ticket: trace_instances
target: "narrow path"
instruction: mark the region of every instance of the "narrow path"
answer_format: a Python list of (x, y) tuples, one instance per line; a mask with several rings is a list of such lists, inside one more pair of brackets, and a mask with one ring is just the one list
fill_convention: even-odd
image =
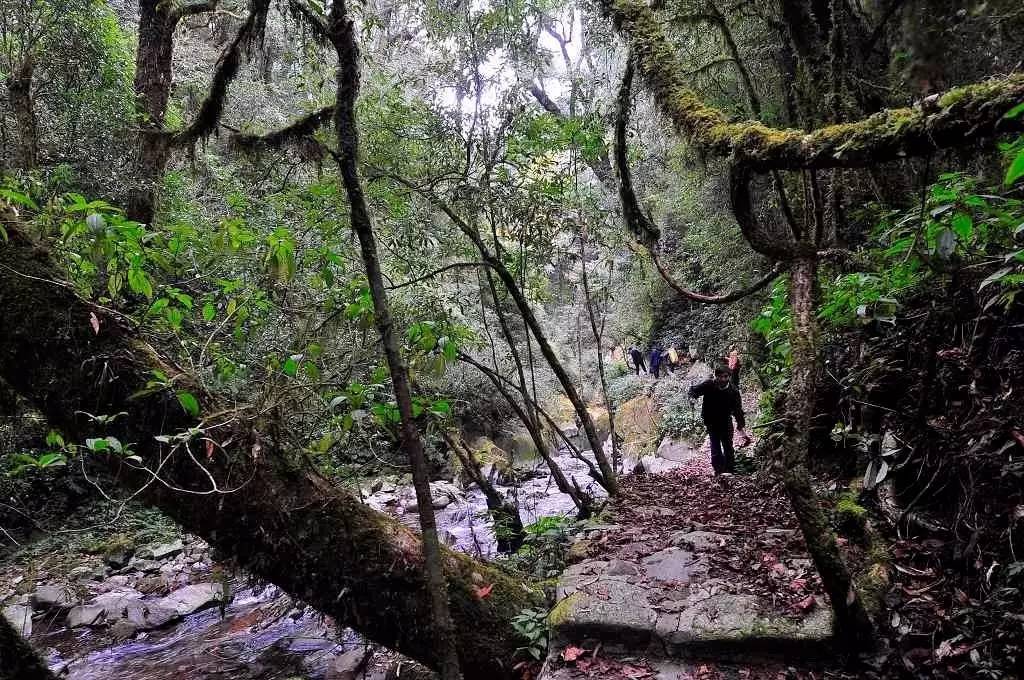
[(675, 453), (684, 452), (675, 469), (655, 474), (633, 475), (623, 480), (623, 495), (610, 506), (611, 525), (591, 532), (570, 549), (575, 562), (562, 576), (558, 589), (559, 602), (549, 618), (554, 642), (544, 678), (777, 678), (781, 659), (809, 660), (827, 655), (831, 632), (830, 613), (789, 506), (781, 492), (746, 476), (712, 477), (707, 446), (678, 445)]

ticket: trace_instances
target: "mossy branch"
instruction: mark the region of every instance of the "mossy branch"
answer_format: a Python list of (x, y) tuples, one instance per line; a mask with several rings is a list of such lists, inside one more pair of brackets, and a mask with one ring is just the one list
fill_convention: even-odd
[(331, 121), (336, 108), (332, 105), (318, 109), (286, 126), (277, 130), (261, 135), (237, 133), (232, 136), (232, 142), (242, 149), (251, 150), (276, 149), (300, 142)]
[(270, 0), (252, 0), (247, 18), (219, 59), (208, 94), (200, 106), (197, 116), (189, 126), (171, 138), (171, 146), (182, 147), (191, 146), (201, 139), (209, 137), (216, 129), (223, 113), (229, 86), (237, 75), (240, 68), (243, 49), (262, 38), (270, 5)]
[(697, 93), (687, 87), (684, 74), (674, 49), (651, 7), (637, 0), (600, 0), (603, 9), (623, 35), (636, 59), (637, 70), (663, 113), (672, 122), (677, 131), (706, 153), (729, 158), (756, 171), (868, 166), (904, 157), (926, 155), (938, 149), (957, 147), (990, 139), (997, 135), (1024, 131), (1024, 117), (1006, 118), (1005, 114), (1024, 100), (1024, 73), (953, 89), (943, 95), (929, 97), (913, 107), (881, 111), (859, 121), (832, 125), (809, 132), (793, 129), (776, 129), (756, 121), (730, 122), (722, 111), (705, 104)]

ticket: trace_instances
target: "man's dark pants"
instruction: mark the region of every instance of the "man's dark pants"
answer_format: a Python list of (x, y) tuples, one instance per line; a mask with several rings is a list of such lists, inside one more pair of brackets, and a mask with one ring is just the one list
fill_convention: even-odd
[(724, 472), (733, 473), (735, 464), (733, 441), (733, 427), (731, 420), (724, 423), (705, 423), (710, 438), (712, 466), (716, 475)]

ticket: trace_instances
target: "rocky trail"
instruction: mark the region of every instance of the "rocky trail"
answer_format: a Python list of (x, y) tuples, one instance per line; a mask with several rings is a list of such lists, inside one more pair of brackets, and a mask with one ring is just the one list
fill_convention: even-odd
[(689, 449), (691, 455), (674, 469), (654, 474), (635, 475), (624, 481), (625, 493), (612, 504), (609, 514), (614, 524), (590, 532), (569, 550), (576, 561), (561, 577), (558, 587), (559, 601), (549, 617), (554, 641), (543, 676), (551, 680), (575, 678), (768, 678), (801, 676), (790, 664), (796, 663), (811, 678), (815, 660), (825, 660), (830, 652), (831, 614), (784, 496), (777, 490), (760, 486), (754, 478), (730, 475), (714, 478), (711, 473), (706, 447)]

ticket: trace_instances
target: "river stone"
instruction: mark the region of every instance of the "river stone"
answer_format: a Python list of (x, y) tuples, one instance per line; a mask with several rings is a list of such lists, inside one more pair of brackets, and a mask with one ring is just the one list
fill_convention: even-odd
[(137, 627), (129, 621), (123, 619), (118, 621), (111, 627), (110, 632), (113, 637), (116, 641), (122, 641), (134, 637), (137, 631)]
[(67, 616), (67, 624), (69, 628), (74, 628), (94, 625), (101, 620), (105, 612), (104, 606), (94, 605), (82, 605), (74, 607), (70, 610)]
[(146, 559), (135, 557), (130, 562), (127, 569), (145, 573), (153, 573), (158, 571), (161, 569), (162, 563), (156, 560)]
[(326, 674), (326, 680), (356, 680), (372, 653), (371, 648), (367, 646), (360, 646), (342, 654), (329, 662)]
[(134, 625), (137, 630), (144, 630), (160, 628), (179, 618), (178, 612), (172, 608), (166, 607), (159, 600), (151, 602), (136, 601), (125, 608), (126, 620)]
[(108, 552), (104, 556), (104, 562), (113, 569), (120, 569), (126, 566), (129, 562), (132, 556), (132, 551), (128, 549), (119, 549)]
[(12, 605), (4, 608), (2, 612), (3, 616), (10, 624), (14, 629), (19, 631), (23, 637), (29, 637), (32, 633), (32, 611), (30, 607), (22, 605)]
[(156, 560), (163, 560), (181, 553), (184, 549), (184, 545), (179, 538), (167, 543), (149, 545), (139, 549), (136, 553), (137, 558)]
[(157, 601), (158, 605), (176, 612), (181, 616), (185, 616), (199, 610), (218, 603), (222, 600), (224, 592), (223, 587), (219, 584), (203, 583), (186, 586), (175, 591)]
[(44, 585), (38, 587), (31, 597), (31, 601), (36, 609), (49, 609), (53, 608), (64, 609), (69, 609), (80, 603), (72, 590), (67, 585)]

